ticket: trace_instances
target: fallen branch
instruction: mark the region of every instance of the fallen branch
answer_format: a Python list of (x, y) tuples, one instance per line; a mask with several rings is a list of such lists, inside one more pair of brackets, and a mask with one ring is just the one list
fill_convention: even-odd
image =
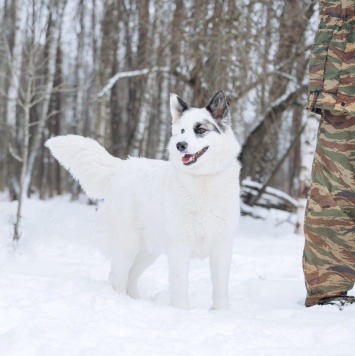
[[(296, 211), (299, 205), (298, 201), (287, 194), (277, 189), (268, 186), (264, 187), (261, 183), (256, 182), (249, 179), (244, 179), (241, 184), (241, 194), (244, 204), (250, 207), (255, 206), (262, 207), (268, 209), (275, 209), (292, 212)], [(249, 202), (256, 199), (256, 197), (258, 197), (253, 206)], [(263, 188), (263, 191), (260, 195), (260, 192)]]

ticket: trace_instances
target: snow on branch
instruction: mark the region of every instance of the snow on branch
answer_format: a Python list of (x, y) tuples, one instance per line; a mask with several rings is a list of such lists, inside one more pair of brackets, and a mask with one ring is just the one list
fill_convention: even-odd
[[(247, 178), (242, 181), (241, 186), (241, 194), (243, 199), (244, 205), (253, 206), (255, 205), (269, 209), (275, 209), (287, 211), (291, 212), (295, 212), (299, 206), (299, 202), (295, 199), (287, 194), (277, 189), (268, 186), (265, 188), (261, 183), (253, 181), (249, 178)], [(263, 190), (260, 198), (251, 205), (249, 203), (254, 197), (258, 196), (261, 190)], [(245, 208), (242, 209), (245, 210)]]
[(170, 72), (170, 67), (161, 67), (155, 66), (151, 68), (146, 68), (137, 70), (121, 72), (116, 73), (113, 77), (109, 79), (107, 83), (103, 88), (97, 95), (97, 98), (100, 98), (107, 94), (112, 88), (117, 81), (123, 78), (126, 78), (139, 76), (146, 75), (151, 72)]

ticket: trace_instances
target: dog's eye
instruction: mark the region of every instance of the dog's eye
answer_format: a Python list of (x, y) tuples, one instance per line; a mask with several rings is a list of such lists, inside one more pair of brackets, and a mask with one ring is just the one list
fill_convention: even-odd
[(181, 129), (181, 134), (182, 134), (186, 131), (184, 129)]
[(206, 132), (207, 130), (201, 127), (200, 127), (196, 129), (196, 133), (198, 134), (202, 134)]

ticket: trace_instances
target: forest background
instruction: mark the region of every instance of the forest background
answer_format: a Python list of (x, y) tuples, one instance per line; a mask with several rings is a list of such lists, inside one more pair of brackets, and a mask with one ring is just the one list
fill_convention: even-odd
[[(5, 192), (12, 201), (36, 194), (42, 199), (70, 191), (74, 199), (78, 196), (79, 189), (59, 167), (42, 143), (51, 136), (72, 133), (91, 137), (99, 141), (110, 153), (121, 158), (138, 155), (167, 160), (166, 148), (170, 133), (169, 93), (173, 91), (194, 107), (205, 106), (214, 92), (222, 88), (227, 94), (231, 107), (233, 129), (240, 142), (244, 145), (241, 157), (244, 200), (250, 205), (256, 204), (268, 185), (296, 198), (304, 197), (309, 183), (309, 169), (305, 174), (305, 148), (311, 139), (307, 129), (311, 121), (304, 108), (307, 90), (307, 66), (317, 21), (317, 0), (225, 0), (0, 0), (0, 192)], [(296, 206), (288, 201), (278, 205), (291, 210)]]

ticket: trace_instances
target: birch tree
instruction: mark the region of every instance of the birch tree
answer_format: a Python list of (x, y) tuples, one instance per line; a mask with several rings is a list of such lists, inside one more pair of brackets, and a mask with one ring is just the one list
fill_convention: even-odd
[[(22, 60), (22, 54), (24, 42), (24, 33), (27, 15), (27, 7), (23, 6), (25, 5), (24, 0), (18, 0), (14, 7), (15, 11), (15, 22), (12, 51), (8, 50), (8, 62), (11, 75), (10, 76), (7, 98), (7, 122), (10, 129), (10, 134), (12, 138), (10, 144), (15, 136), (14, 132), (16, 124), (16, 117), (19, 85), (20, 81)], [(9, 45), (6, 42), (5, 45)]]
[(84, 100), (84, 94), (86, 89), (85, 68), (84, 60), (85, 46), (85, 34), (86, 36), (85, 27), (85, 9), (84, 0), (79, 0), (79, 26), (78, 37), (77, 60), (77, 71), (76, 69), (77, 77), (77, 87), (76, 91), (75, 112), (75, 123), (76, 121), (75, 130), (78, 135), (83, 135), (83, 129)]
[(6, 37), (5, 35), (7, 26), (6, 25), (6, 19), (8, 15), (8, 9), (5, 3), (4, 6), (0, 8), (0, 33), (3, 33), (2, 38), (0, 38), (0, 191), (4, 191), (6, 186), (8, 164), (6, 163), (7, 159), (8, 150), (8, 146), (7, 142), (8, 136), (6, 128), (7, 126), (6, 121), (6, 108), (7, 102), (5, 94), (7, 86), (7, 82), (6, 77), (2, 74), (6, 72), (7, 64), (7, 60), (4, 59), (5, 55), (4, 52)]
[(20, 163), (21, 161), (21, 167), (19, 183), (19, 190), (15, 224), (14, 225), (14, 230), (13, 239), (15, 242), (19, 240), (21, 235), (21, 223), (23, 202), (24, 202), (27, 192), (28, 187), (26, 184), (26, 178), (28, 165), (30, 130), (30, 109), (37, 103), (33, 96), (38, 94), (34, 92), (36, 76), (35, 69), (35, 56), (34, 52), (35, 48), (33, 44), (29, 46), (28, 57), (28, 62), (26, 74), (26, 79), (27, 83), (22, 94), (23, 100), (19, 100), (18, 102), (23, 111), (23, 121), (22, 126), (23, 132)]
[(20, 0), (16, 3), (15, 3), (13, 8), (15, 12), (15, 21), (12, 51), (8, 46), (7, 40), (5, 38), (5, 45), (7, 48), (7, 53), (8, 59), (7, 61), (10, 74), (9, 80), (9, 84), (7, 92), (7, 103), (6, 108), (7, 128), (8, 126), (7, 135), (8, 139), (7, 140), (8, 150), (12, 157), (12, 160), (9, 156), (9, 187), (14, 199), (18, 196), (18, 182), (16, 178), (16, 168), (14, 159), (16, 159), (15, 151), (16, 149), (16, 129), (17, 107), (19, 87), (21, 74), (22, 56), (24, 41), (26, 18), (27, 20), (27, 9), (24, 0)]
[(161, 88), (162, 98), (161, 96), (160, 121), (159, 138), (156, 157), (158, 159), (162, 159), (167, 158), (166, 150), (168, 130), (169, 132), (168, 127), (170, 127), (170, 113), (168, 104), (169, 102), (169, 75), (166, 73), (164, 73), (162, 79)]

